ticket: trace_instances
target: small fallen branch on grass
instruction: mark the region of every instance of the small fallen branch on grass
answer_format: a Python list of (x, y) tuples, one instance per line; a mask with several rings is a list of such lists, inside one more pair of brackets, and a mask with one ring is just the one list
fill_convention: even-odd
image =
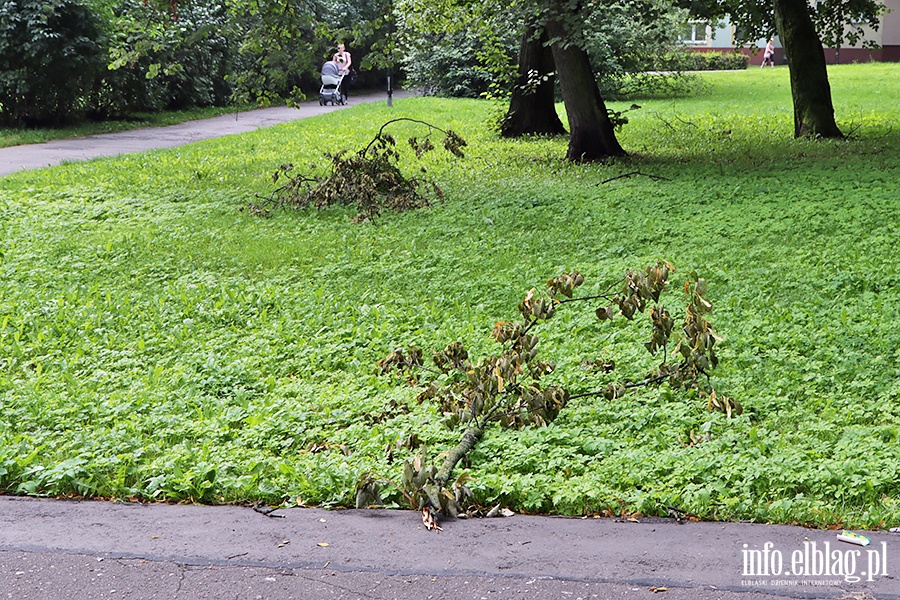
[(612, 177), (602, 181), (599, 185), (605, 184), (619, 179), (625, 178), (629, 178), (635, 176), (644, 176), (654, 180), (663, 181), (672, 181), (671, 179), (664, 177), (645, 173), (638, 171), (633, 171), (627, 173)]

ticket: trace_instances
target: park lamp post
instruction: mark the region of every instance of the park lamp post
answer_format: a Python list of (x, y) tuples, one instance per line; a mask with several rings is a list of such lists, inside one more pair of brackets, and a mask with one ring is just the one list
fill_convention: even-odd
[(393, 53), (393, 0), (389, 0), (388, 5), (388, 54), (387, 77), (387, 106), (392, 107), (393, 84), (392, 79)]

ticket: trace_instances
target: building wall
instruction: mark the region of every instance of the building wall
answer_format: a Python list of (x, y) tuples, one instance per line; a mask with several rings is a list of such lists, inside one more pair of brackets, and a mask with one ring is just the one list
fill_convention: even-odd
[(881, 38), (881, 43), (885, 48), (892, 46), (896, 48), (900, 48), (900, 0), (882, 0), (890, 11), (882, 17), (882, 23), (880, 28)]

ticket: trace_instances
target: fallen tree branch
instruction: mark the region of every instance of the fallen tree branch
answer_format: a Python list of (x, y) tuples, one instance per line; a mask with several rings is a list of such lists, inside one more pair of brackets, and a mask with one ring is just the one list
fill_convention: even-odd
[(270, 507), (260, 502), (253, 505), (252, 507), (254, 511), (265, 516), (269, 518), (285, 518), (284, 515), (272, 514), (273, 513), (282, 507)]
[(607, 179), (601, 182), (597, 185), (600, 185), (608, 183), (618, 179), (627, 178), (638, 175), (647, 177), (654, 180), (668, 181), (672, 181), (671, 179), (664, 177), (645, 173), (638, 171), (633, 171), (628, 173), (623, 174), (613, 177)]
[(434, 479), (439, 488), (444, 488), (449, 480), (456, 465), (470, 451), (471, 451), (480, 440), (484, 433), (483, 427), (474, 426), (466, 429), (457, 445), (449, 451)]

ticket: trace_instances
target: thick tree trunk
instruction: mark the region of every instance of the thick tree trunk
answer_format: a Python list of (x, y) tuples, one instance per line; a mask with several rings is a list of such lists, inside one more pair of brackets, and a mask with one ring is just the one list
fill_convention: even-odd
[(782, 43), (789, 66), (794, 113), (795, 137), (811, 137), (842, 138), (843, 134), (836, 125), (823, 48), (808, 11), (806, 0), (774, 0), (776, 28)]
[(580, 39), (580, 32), (570, 30), (579, 22), (570, 5), (562, 0), (555, 2), (558, 13), (548, 20), (547, 33), (553, 41), (552, 53), (557, 68), (562, 94), (566, 109), (570, 133), (567, 160), (585, 162), (601, 160), (611, 156), (625, 156), (624, 151), (618, 141), (606, 107), (597, 86), (587, 53), (574, 40)]
[(559, 135), (565, 133), (565, 129), (555, 109), (555, 76), (551, 75), (547, 79), (535, 85), (530, 79), (536, 75), (540, 77), (553, 73), (555, 69), (552, 52), (546, 44), (547, 36), (543, 27), (528, 25), (521, 41), (518, 59), (518, 76), (512, 91), (509, 109), (501, 124), (501, 136), (511, 138), (526, 135)]

